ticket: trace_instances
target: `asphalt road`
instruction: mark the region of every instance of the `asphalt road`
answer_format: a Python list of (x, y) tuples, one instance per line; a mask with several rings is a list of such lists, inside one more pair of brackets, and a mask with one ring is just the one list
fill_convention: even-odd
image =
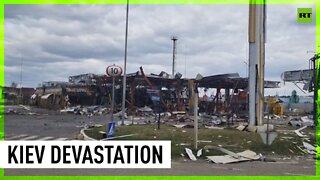
[[(31, 112), (37, 113), (39, 115), (25, 115), (9, 114), (5, 114), (5, 127), (5, 137), (22, 134), (39, 136), (40, 137), (50, 136), (59, 138), (64, 138), (75, 139), (81, 130), (81, 126), (87, 125), (102, 124), (107, 124), (107, 116), (96, 116), (88, 117), (84, 115), (80, 115), (61, 113), (58, 111), (50, 111), (39, 109), (34, 108)], [(6, 109), (10, 109), (10, 106), (7, 106)]]
[(188, 176), (246, 176), (244, 175), (253, 176), (315, 176), (315, 160), (303, 157), (299, 158), (297, 157), (289, 160), (278, 159), (277, 162), (265, 162), (257, 161), (228, 164), (216, 164), (207, 162), (203, 160), (199, 160), (195, 162), (188, 160), (176, 160), (172, 162), (172, 169), (84, 169), (86, 170), (80, 169), (5, 169), (5, 176), (17, 176), (21, 175), (36, 176), (43, 176), (48, 175), (57, 176), (61, 175), (72, 176), (177, 176), (181, 175)]

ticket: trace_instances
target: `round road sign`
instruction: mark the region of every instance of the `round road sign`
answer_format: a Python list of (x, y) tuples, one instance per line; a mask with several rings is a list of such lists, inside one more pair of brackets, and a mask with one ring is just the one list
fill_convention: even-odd
[(111, 65), (107, 67), (106, 70), (106, 74), (112, 77), (120, 76), (122, 73), (122, 68), (119, 66), (115, 65)]

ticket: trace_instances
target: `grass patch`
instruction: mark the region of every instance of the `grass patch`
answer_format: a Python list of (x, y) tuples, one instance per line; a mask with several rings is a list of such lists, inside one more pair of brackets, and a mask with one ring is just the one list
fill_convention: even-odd
[[(302, 140), (294, 132), (290, 133), (280, 133), (279, 131), (277, 137), (271, 146), (264, 145), (259, 133), (245, 132), (230, 128), (219, 130), (200, 128), (198, 136), (198, 149), (202, 148), (207, 145), (220, 146), (234, 152), (240, 152), (248, 149), (264, 155), (283, 155), (287, 156), (294, 155), (304, 155), (297, 147), (302, 145)], [(172, 146), (172, 157), (174, 158), (181, 157), (181, 153), (185, 153), (184, 148), (187, 147), (195, 151), (194, 148), (194, 128), (178, 128), (166, 125), (162, 125), (159, 131), (156, 125), (132, 125), (130, 126), (122, 126), (116, 128), (116, 136), (132, 134), (137, 134), (137, 135), (114, 140), (171, 140)], [(103, 137), (99, 131), (105, 131), (105, 127), (98, 128), (84, 130), (87, 135), (96, 139), (102, 139)], [(222, 155), (221, 151), (211, 150), (208, 152), (203, 151), (204, 155)], [(315, 138), (311, 139), (311, 144), (314, 144)], [(212, 141), (210, 142), (200, 142), (202, 141)], [(307, 130), (304, 134), (308, 134)], [(289, 139), (285, 137), (291, 137)]]

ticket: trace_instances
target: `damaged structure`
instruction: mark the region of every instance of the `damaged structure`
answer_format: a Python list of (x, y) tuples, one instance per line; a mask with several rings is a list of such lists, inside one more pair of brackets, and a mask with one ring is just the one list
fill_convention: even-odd
[[(183, 78), (181, 74), (177, 73), (174, 78), (164, 71), (159, 74), (145, 74), (141, 66), (138, 72), (127, 74), (126, 101), (126, 106), (129, 114), (135, 115), (138, 109), (146, 106), (150, 107), (153, 111), (169, 112), (178, 111), (192, 112), (193, 106), (190, 96), (190, 92), (196, 80)], [(42, 83), (42, 85), (36, 89), (35, 93), (32, 97), (33, 104), (44, 108), (57, 109), (61, 109), (69, 106), (84, 105), (90, 106), (95, 105), (109, 106), (111, 102), (112, 78), (105, 75), (87, 74), (70, 76), (67, 82), (59, 82), (51, 81)], [(245, 115), (248, 110), (248, 78), (241, 78), (238, 73), (232, 73), (230, 74), (223, 74), (203, 77), (198, 83), (198, 88), (208, 90), (213, 89), (217, 92), (208, 98), (206, 94), (201, 98), (199, 105), (200, 107), (200, 112), (204, 112), (208, 114), (221, 113), (233, 113)], [(117, 77), (115, 83), (115, 110), (120, 110), (121, 105), (122, 77)], [(275, 81), (265, 81), (265, 88), (278, 88), (280, 83)], [(221, 98), (223, 94), (224, 98)]]
[(70, 76), (68, 82), (59, 82), (53, 81), (43, 82), (40, 87), (37, 87), (35, 94), (32, 99), (33, 104), (44, 108), (55, 109), (59, 109), (64, 108), (68, 106), (75, 105), (95, 105), (106, 104), (108, 95), (107, 92), (110, 92), (111, 85), (106, 83), (108, 79), (105, 75), (85, 74), (81, 74), (83, 75)]
[[(295, 84), (301, 91), (305, 93), (305, 91), (312, 92), (313, 92), (313, 117), (317, 117), (317, 112), (318, 92), (316, 91), (318, 88), (319, 83), (320, 82), (316, 81), (319, 77), (319, 73), (316, 73), (316, 67), (318, 63), (318, 59), (320, 58), (320, 54), (315, 54), (314, 56), (309, 59), (309, 69), (302, 70), (286, 71), (282, 73), (281, 77), (284, 82), (290, 82)], [(302, 89), (299, 87), (298, 83), (300, 83), (304, 84)], [(318, 123), (318, 119), (317, 121), (316, 118), (313, 118), (316, 124)]]
[(15, 87), (2, 87), (3, 91), (4, 103), (6, 105), (26, 104), (30, 104), (30, 100), (32, 96), (35, 92), (35, 90), (34, 88), (24, 87), (19, 88)]

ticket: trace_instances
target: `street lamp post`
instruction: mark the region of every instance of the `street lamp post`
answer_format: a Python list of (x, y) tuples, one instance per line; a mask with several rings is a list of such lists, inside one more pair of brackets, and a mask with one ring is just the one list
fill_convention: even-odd
[(129, 6), (129, 0), (127, 0), (126, 15), (126, 23), (125, 40), (125, 47), (124, 60), (123, 73), (124, 71), (123, 78), (123, 85), (122, 102), (122, 118), (121, 125), (124, 125), (125, 110), (126, 94), (126, 71), (127, 55), (127, 46), (128, 30), (128, 22)]
[(22, 73), (23, 59), (21, 55), (20, 73), (20, 88), (19, 97), (20, 95), (19, 99), (19, 103), (22, 104), (23, 104), (22, 91)]

